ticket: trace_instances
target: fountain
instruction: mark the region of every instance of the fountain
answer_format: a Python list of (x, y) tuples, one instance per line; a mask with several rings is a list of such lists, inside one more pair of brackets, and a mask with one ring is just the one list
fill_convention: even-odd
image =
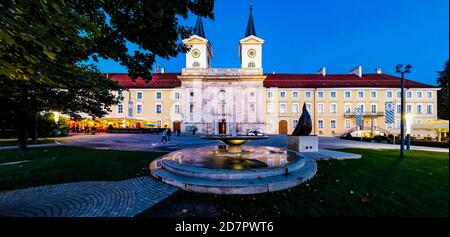
[(268, 136), (256, 136), (238, 135), (234, 126), (230, 135), (205, 135), (201, 139), (221, 141), (223, 145), (194, 148), (187, 148), (172, 152), (153, 161), (150, 165), (151, 175), (161, 181), (176, 186), (187, 191), (220, 194), (251, 194), (275, 191), (293, 187), (302, 183), (311, 178), (315, 175), (317, 168), (316, 162), (312, 159), (306, 159), (296, 151), (282, 148), (267, 146), (243, 145), (252, 140), (268, 139)]

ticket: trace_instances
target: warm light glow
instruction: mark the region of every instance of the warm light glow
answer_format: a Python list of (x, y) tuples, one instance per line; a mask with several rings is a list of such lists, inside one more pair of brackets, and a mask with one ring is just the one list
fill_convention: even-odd
[(54, 118), (55, 123), (58, 123), (59, 119), (59, 117), (60, 113), (56, 111), (53, 112)]
[(405, 119), (406, 117), (406, 134), (411, 134), (411, 130), (412, 118), (414, 117), (413, 114), (406, 114)]

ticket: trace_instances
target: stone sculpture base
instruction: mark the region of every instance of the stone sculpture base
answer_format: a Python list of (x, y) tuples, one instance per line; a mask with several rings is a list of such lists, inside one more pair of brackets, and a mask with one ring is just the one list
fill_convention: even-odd
[(300, 152), (318, 152), (318, 136), (288, 136), (288, 149), (294, 150)]

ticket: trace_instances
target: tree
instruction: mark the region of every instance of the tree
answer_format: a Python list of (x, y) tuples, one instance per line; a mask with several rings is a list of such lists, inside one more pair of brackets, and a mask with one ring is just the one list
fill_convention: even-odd
[[(151, 80), (152, 65), (157, 57), (169, 58), (187, 50), (179, 39), (188, 37), (191, 33), (191, 27), (178, 25), (178, 17), (186, 18), (190, 10), (195, 14), (212, 18), (213, 0), (172, 0), (168, 1), (152, 0), (143, 1), (133, 0), (3, 0), (0, 4), (0, 105), (1, 121), (9, 120), (17, 130), (21, 148), (26, 149), (27, 135), (36, 113), (43, 111), (57, 110), (76, 118), (82, 113), (95, 117), (104, 116), (109, 110), (110, 106), (118, 102), (110, 91), (121, 89), (116, 83), (106, 79), (94, 65), (86, 65), (85, 61), (92, 58), (96, 62), (99, 57), (116, 61), (127, 67), (132, 80), (138, 79)], [(127, 43), (136, 44), (141, 50), (129, 53)]]
[(444, 70), (438, 72), (439, 76), (437, 80), (438, 86), (442, 89), (438, 91), (438, 118), (448, 120), (449, 118), (449, 83), (448, 85), (449, 77), (449, 62), (448, 59), (444, 67)]

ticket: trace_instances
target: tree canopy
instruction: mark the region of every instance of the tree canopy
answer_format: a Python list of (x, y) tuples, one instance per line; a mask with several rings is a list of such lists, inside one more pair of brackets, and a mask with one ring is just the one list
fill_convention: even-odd
[(448, 120), (449, 118), (449, 83), (448, 85), (449, 77), (449, 62), (448, 59), (446, 63), (443, 70), (438, 72), (439, 76), (437, 80), (438, 86), (442, 89), (438, 91), (438, 118)]
[[(213, 19), (214, 0), (148, 0), (144, 1), (130, 0), (1, 0), (0, 5), (0, 103), (1, 121), (10, 121), (20, 131), (25, 130), (33, 114), (42, 111), (57, 110), (77, 118), (81, 112), (97, 118), (108, 113), (109, 107), (118, 101), (110, 91), (121, 89), (118, 85), (104, 77), (94, 65), (87, 65), (86, 61), (91, 58), (96, 62), (99, 57), (113, 60), (127, 67), (132, 79), (140, 78), (151, 81), (152, 66), (156, 57), (169, 58), (187, 50), (180, 40), (191, 35), (191, 27), (180, 25), (178, 19), (187, 17), (189, 12)], [(140, 49), (131, 53), (127, 47), (128, 42), (137, 45)]]

